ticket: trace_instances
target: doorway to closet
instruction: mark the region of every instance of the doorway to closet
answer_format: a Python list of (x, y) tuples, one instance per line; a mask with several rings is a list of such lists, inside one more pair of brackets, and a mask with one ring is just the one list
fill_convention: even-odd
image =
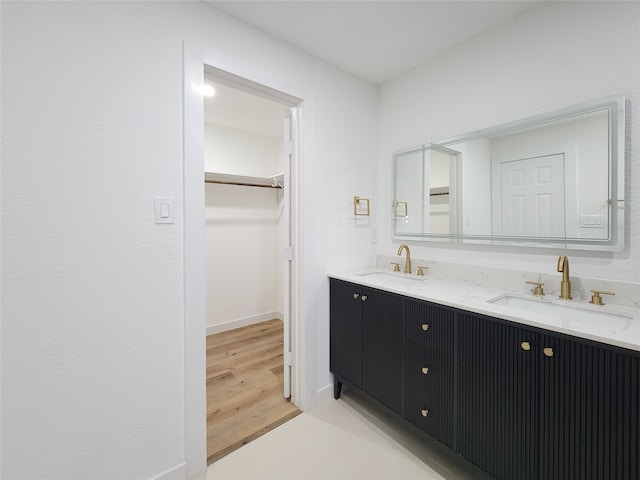
[(205, 69), (205, 84), (212, 86), (215, 94), (205, 98), (204, 119), (205, 215), (205, 265), (207, 388), (207, 463), (211, 463), (301, 413), (290, 399), (291, 336), (290, 305), (291, 298), (290, 277), (291, 226), (290, 187), (293, 117), (292, 104), (272, 100), (254, 92), (244, 83)]

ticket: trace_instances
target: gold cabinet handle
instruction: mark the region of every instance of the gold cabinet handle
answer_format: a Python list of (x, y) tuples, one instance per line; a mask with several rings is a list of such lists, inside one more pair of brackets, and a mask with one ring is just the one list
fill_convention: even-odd
[(532, 348), (531, 347), (530, 343), (525, 341), (521, 343), (521, 348), (526, 351), (528, 351)]
[(543, 353), (548, 357), (552, 357), (554, 354), (553, 349), (549, 347), (543, 349)]
[(603, 301), (602, 300), (601, 294), (610, 295), (615, 295), (615, 293), (614, 292), (599, 290), (594, 290), (596, 289), (592, 290), (591, 289), (592, 297), (589, 303), (596, 305), (604, 305)]
[(368, 297), (366, 295), (362, 295), (361, 298), (362, 301), (366, 301)]
[(424, 323), (421, 327), (423, 331), (427, 331), (429, 328), (429, 324)]
[(427, 417), (429, 413), (430, 412), (426, 409), (422, 409), (424, 410), (421, 410), (421, 413), (423, 417)]
[(429, 370), (429, 368), (427, 367), (422, 367), (422, 369), (421, 370), (424, 375), (428, 374)]
[(358, 293), (354, 293), (353, 296), (354, 299), (358, 299), (359, 298), (359, 294)]

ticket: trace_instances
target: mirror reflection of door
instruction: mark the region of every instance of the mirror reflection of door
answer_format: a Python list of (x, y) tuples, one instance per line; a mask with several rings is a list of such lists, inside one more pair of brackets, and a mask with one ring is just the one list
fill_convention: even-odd
[(500, 234), (504, 236), (523, 236), (543, 238), (555, 237), (561, 238), (566, 236), (565, 225), (564, 157), (564, 153), (538, 157), (501, 162), (500, 166), (501, 230)]

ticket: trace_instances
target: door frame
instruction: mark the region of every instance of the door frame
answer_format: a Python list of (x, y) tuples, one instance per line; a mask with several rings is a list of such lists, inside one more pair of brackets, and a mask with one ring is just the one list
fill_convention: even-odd
[(303, 150), (303, 123), (307, 102), (305, 96), (283, 93), (287, 88), (280, 88), (255, 81), (225, 57), (216, 58), (220, 53), (215, 54), (195, 42), (184, 40), (183, 45), (183, 209), (184, 233), (184, 335), (185, 461), (187, 469), (187, 478), (203, 478), (206, 474), (206, 380), (205, 275), (204, 184), (203, 180), (204, 164), (204, 102), (200, 88), (203, 82), (205, 69), (214, 69), (221, 75), (227, 74), (236, 84), (243, 83), (253, 93), (261, 92), (263, 96), (282, 102), (296, 99), (298, 104), (291, 107), (299, 114), (293, 128), (295, 137), (290, 180), (291, 228), (291, 244), (294, 253), (291, 265), (291, 292), (290, 296), (292, 357), (293, 365), (291, 399), (302, 411), (313, 404), (312, 377), (308, 374), (307, 351), (310, 343), (303, 318), (303, 210), (302, 206)]

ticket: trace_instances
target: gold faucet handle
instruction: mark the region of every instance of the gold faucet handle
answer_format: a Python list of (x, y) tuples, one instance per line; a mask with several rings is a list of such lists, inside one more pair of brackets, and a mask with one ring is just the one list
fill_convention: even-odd
[(417, 274), (419, 276), (424, 276), (424, 270), (429, 268), (425, 266), (418, 266), (417, 269), (418, 269)]
[(615, 293), (614, 292), (599, 290), (594, 290), (591, 290), (592, 296), (591, 300), (589, 303), (596, 305), (604, 305), (604, 304), (600, 295), (602, 294), (611, 295), (615, 295)]
[(400, 264), (396, 262), (391, 262), (390, 264), (394, 266), (393, 271), (396, 272), (400, 272)]
[(539, 296), (543, 296), (544, 294), (545, 296), (543, 286), (545, 285), (541, 282), (529, 281), (526, 281), (527, 284), (531, 284), (536, 286), (533, 290), (533, 294)]

